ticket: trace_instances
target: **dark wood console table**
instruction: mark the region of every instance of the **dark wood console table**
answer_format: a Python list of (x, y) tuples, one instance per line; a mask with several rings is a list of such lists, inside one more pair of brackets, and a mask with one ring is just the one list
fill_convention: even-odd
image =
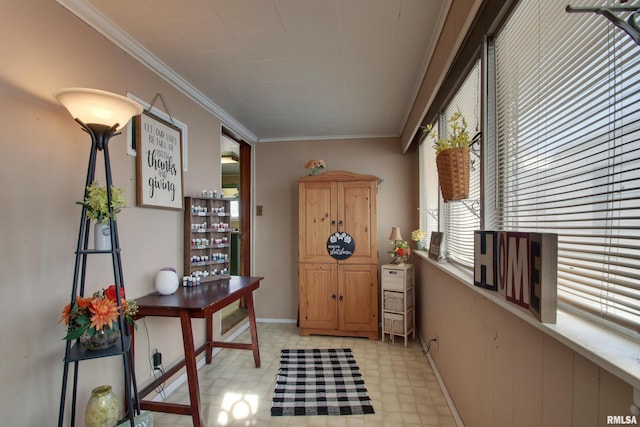
[[(197, 287), (180, 287), (174, 294), (166, 296), (155, 293), (136, 299), (139, 309), (136, 319), (148, 316), (179, 317), (181, 324), (185, 359), (167, 371), (160, 377), (139, 392), (140, 408), (152, 411), (173, 413), (192, 416), (194, 427), (200, 427), (204, 425), (197, 372), (196, 357), (206, 350), (206, 364), (211, 363), (213, 347), (219, 347), (252, 350), (256, 367), (260, 367), (260, 359), (254, 307), (253, 293), (259, 286), (262, 277), (248, 277), (232, 276), (228, 279), (206, 282)], [(251, 338), (251, 344), (213, 341), (212, 315), (233, 302), (244, 297), (247, 305)], [(186, 369), (190, 400), (190, 405), (141, 400), (168, 378), (180, 370), (184, 365)], [(196, 349), (191, 322), (192, 318), (206, 318), (206, 342)]]

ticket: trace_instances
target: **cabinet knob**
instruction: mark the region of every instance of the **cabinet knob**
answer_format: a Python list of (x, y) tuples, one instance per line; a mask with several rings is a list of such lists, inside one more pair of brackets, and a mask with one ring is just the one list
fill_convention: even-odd
[(339, 301), (343, 301), (344, 299), (345, 298), (341, 295), (339, 298)]
[(332, 298), (334, 301), (337, 297), (334, 293), (331, 298)]

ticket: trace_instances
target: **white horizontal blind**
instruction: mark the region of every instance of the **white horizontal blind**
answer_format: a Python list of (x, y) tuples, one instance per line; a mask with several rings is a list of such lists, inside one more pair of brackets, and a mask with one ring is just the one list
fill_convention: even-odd
[[(474, 258), (474, 230), (480, 229), (480, 162), (479, 155), (472, 153), (469, 192), (469, 198), (465, 200), (443, 203), (445, 255), (449, 260), (473, 268)], [(447, 121), (455, 112), (461, 112), (467, 122), (470, 139), (480, 131), (481, 118), (480, 113), (481, 88), (480, 83), (480, 60), (478, 60), (460, 88), (445, 109), (440, 121), (439, 132), (443, 137), (447, 137), (450, 127)], [(472, 151), (479, 153), (479, 147), (472, 147)]]
[[(570, 14), (565, 12), (566, 3), (555, 0), (520, 1), (495, 39), (498, 154), (498, 220), (500, 229), (553, 232), (559, 234), (558, 263), (558, 297), (560, 301), (636, 332), (640, 331), (640, 170), (640, 47), (626, 34), (603, 17), (594, 13)], [(604, 6), (606, 1), (572, 1), (572, 6)], [(608, 5), (620, 5), (611, 0)]]
[(421, 185), (422, 201), (420, 211), (420, 221), (421, 227), (425, 232), (425, 244), (428, 248), (431, 237), (431, 233), (439, 230), (439, 213), (438, 209), (439, 201), (439, 193), (438, 180), (435, 160), (436, 156), (433, 148), (434, 142), (433, 134), (428, 134), (422, 141), (420, 145)]

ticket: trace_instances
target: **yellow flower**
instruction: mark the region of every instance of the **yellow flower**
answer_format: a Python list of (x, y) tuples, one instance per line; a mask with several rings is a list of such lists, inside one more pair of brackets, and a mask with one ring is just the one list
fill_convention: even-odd
[(448, 121), (450, 128), (448, 138), (438, 138), (437, 132), (434, 130), (432, 125), (428, 125), (424, 130), (425, 133), (432, 135), (435, 142), (433, 146), (437, 155), (441, 152), (451, 148), (457, 148), (468, 147), (472, 142), (467, 129), (468, 124), (464, 116), (458, 111), (451, 116)]
[(411, 239), (416, 242), (421, 240), (424, 239), (424, 234), (425, 236), (424, 230), (420, 229), (418, 229), (411, 232)]

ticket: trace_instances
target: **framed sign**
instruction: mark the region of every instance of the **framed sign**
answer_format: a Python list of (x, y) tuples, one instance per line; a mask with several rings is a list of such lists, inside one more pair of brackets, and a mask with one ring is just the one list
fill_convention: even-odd
[(355, 248), (355, 243), (351, 235), (345, 232), (337, 232), (332, 234), (327, 241), (327, 250), (330, 256), (338, 260), (343, 260), (348, 258), (352, 256), (354, 252)]
[(440, 257), (440, 250), (443, 237), (443, 232), (432, 232), (431, 235), (430, 245), (428, 255), (429, 258), (433, 260), (438, 261)]
[(144, 111), (134, 119), (136, 148), (137, 206), (181, 210), (183, 209), (182, 143), (182, 130)]
[[(185, 123), (157, 108), (130, 92), (127, 92), (127, 97), (137, 102), (142, 105), (145, 111), (162, 120), (169, 123), (180, 130), (181, 134), (181, 149), (183, 173), (188, 171), (188, 125)], [(136, 143), (135, 116), (126, 127), (127, 145), (127, 155), (133, 157), (137, 157)]]

